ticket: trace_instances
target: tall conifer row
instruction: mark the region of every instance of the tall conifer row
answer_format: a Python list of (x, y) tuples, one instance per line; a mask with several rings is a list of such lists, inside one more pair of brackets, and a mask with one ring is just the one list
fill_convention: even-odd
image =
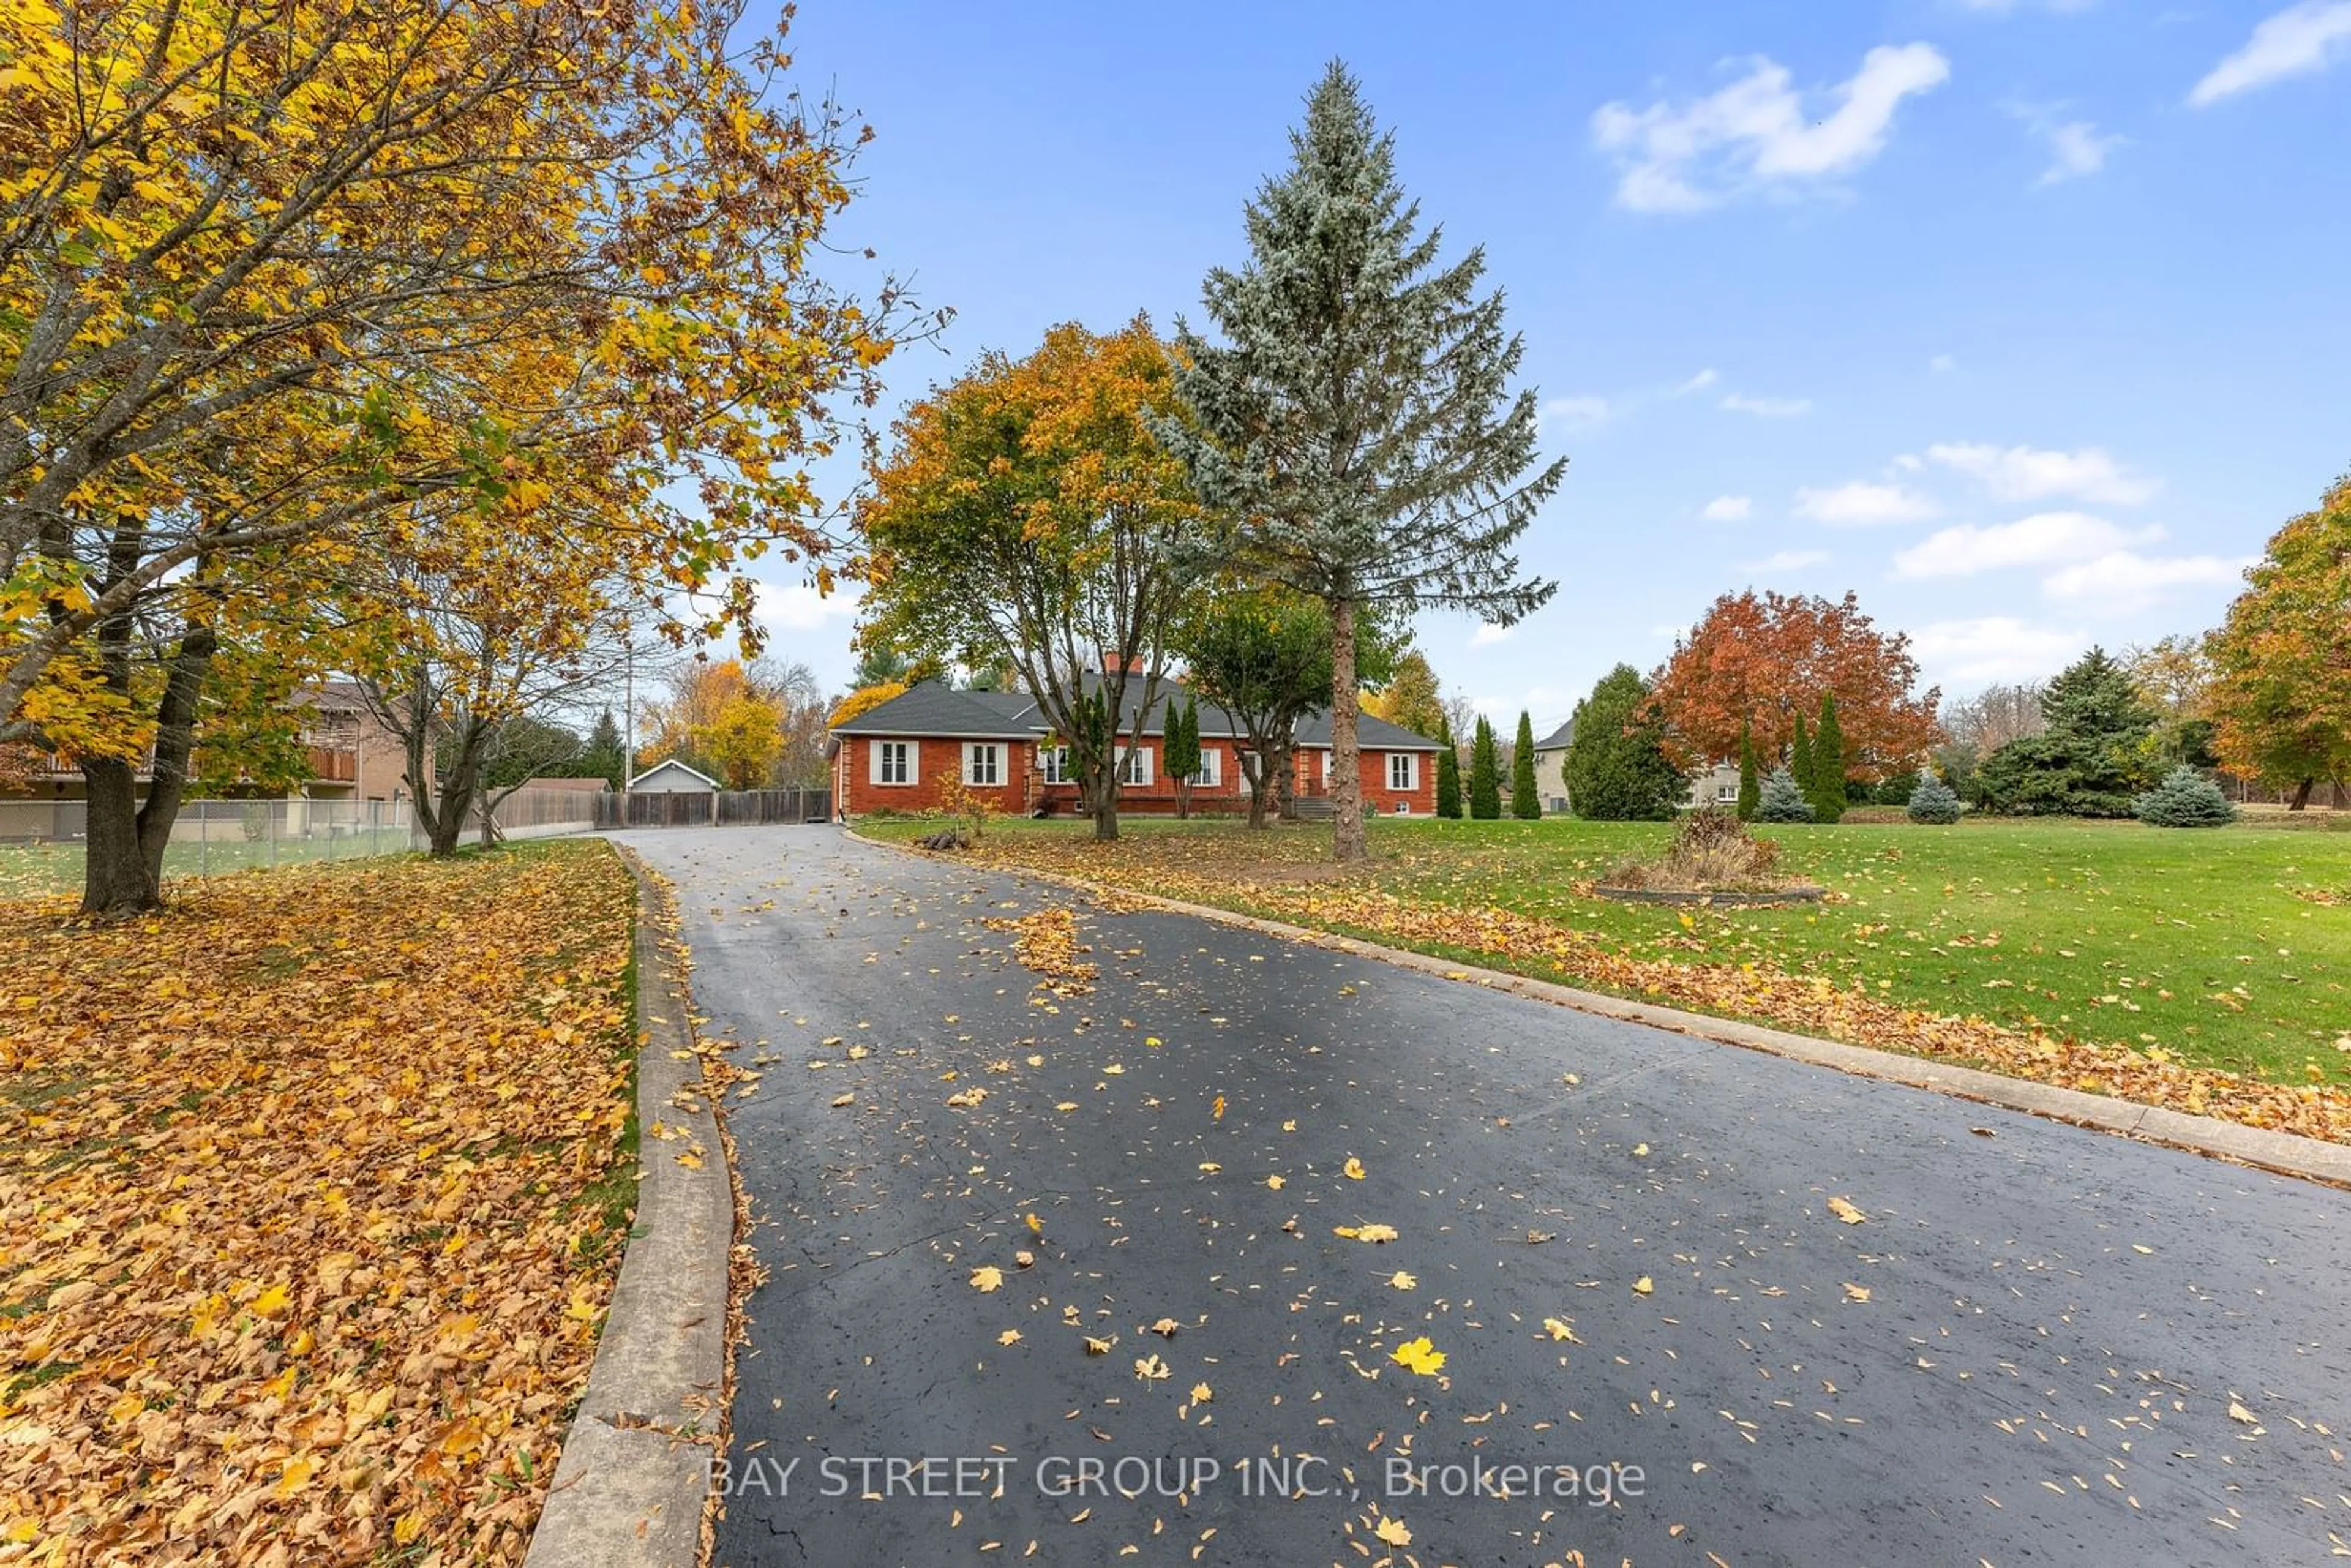
[(1845, 768), (1843, 737), (1834, 692), (1823, 692), (1813, 745), (1813, 768), (1810, 779), (1802, 780), (1814, 808), (1816, 821), (1824, 823), (1837, 822), (1845, 809)]
[(1490, 723), (1481, 716), (1476, 726), (1468, 788), (1469, 816), (1479, 820), (1495, 820), (1500, 818), (1499, 777), (1498, 745)]
[(1742, 721), (1740, 748), (1740, 781), (1736, 812), (1740, 821), (1752, 821), (1761, 800), (1761, 785), (1758, 759), (1754, 749), (1751, 727)]
[(1522, 709), (1514, 741), (1510, 800), (1511, 816), (1522, 820), (1538, 820), (1543, 814), (1535, 773), (1534, 743), (1530, 714)]
[(1457, 742), (1451, 734), (1448, 719), (1440, 719), (1438, 729), (1439, 750), (1437, 760), (1437, 813), (1440, 818), (1459, 819), (1463, 814), (1463, 796)]

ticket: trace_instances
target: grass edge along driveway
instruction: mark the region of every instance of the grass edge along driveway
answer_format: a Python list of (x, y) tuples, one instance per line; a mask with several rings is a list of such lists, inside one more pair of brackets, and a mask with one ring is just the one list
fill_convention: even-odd
[[(2351, 1142), (2351, 836), (2242, 828), (2184, 832), (2126, 823), (1994, 822), (1944, 829), (1876, 824), (1773, 830), (1790, 870), (1830, 887), (1828, 904), (1769, 910), (1635, 908), (1595, 899), (1589, 887), (1617, 858), (1662, 844), (1667, 826), (1552, 820), (1536, 822), (1381, 822), (1369, 868), (1344, 871), (1328, 864), (1328, 829), (1289, 827), (1255, 834), (1223, 821), (1124, 821), (1119, 843), (1097, 847), (1078, 823), (998, 821), (967, 857), (1251, 914), (1586, 988), (2281, 1131)], [(921, 823), (866, 821), (860, 830), (903, 843)]]

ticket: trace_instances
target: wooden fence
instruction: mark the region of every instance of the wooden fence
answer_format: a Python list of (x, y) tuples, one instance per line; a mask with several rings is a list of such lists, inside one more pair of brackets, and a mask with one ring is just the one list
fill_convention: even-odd
[(736, 791), (650, 791), (623, 794), (609, 793), (596, 797), (599, 828), (733, 825), (768, 825), (829, 821), (832, 793), (828, 789), (787, 789)]

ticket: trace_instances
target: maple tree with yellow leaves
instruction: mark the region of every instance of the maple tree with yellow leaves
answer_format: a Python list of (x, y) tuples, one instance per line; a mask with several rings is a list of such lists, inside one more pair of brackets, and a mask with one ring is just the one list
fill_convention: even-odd
[[(780, 37), (741, 43), (742, 5), (619, 7), (572, 0), (509, 7), (407, 0), (364, 7), (248, 8), (220, 3), (55, 5), (29, 0), (0, 21), (0, 69), (10, 110), (0, 135), (0, 741), (33, 740), (84, 765), (91, 800), (89, 908), (148, 908), (215, 653), (225, 643), (298, 650), (318, 608), (388, 527), (430, 541), (462, 574), (494, 538), (592, 544), (607, 574), (682, 605), (675, 637), (751, 628), (745, 562), (773, 548), (831, 587), (820, 508), (803, 464), (835, 449), (900, 331), (904, 298), (887, 285), (871, 309), (819, 281), (811, 264), (827, 225), (851, 198), (847, 169), (865, 134), (835, 108), (783, 93)], [(150, 755), (156, 785), (136, 810), (134, 776)], [(576, 605), (546, 597), (528, 610), (556, 619)]]

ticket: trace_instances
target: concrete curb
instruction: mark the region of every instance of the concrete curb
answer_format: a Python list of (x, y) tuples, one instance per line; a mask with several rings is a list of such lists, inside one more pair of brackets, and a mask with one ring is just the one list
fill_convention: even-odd
[[(642, 1044), (638, 1058), (637, 1113), (643, 1135), (635, 1218), (580, 1407), (573, 1419), (524, 1568), (689, 1568), (699, 1562), (713, 1446), (724, 1418), (725, 1340), (735, 1207), (714, 1112), (696, 1095), (682, 1106), (679, 1092), (700, 1075), (690, 1051), (689, 1002), (684, 978), (654, 923), (664, 897), (635, 856), (621, 852), (639, 886), (634, 941)], [(687, 1134), (673, 1145), (650, 1135), (655, 1119)], [(704, 1151), (700, 1169), (679, 1164), (674, 1154), (693, 1145)]]
[[(990, 866), (996, 870), (1350, 954), (1693, 1038), (1783, 1057), (1862, 1077), (1892, 1082), (2327, 1184), (2351, 1187), (2351, 1146), (2001, 1075), (1995, 1073), (1609, 996), (1263, 918), (1027, 868)], [(860, 841), (912, 854), (919, 852), (851, 831)]]

